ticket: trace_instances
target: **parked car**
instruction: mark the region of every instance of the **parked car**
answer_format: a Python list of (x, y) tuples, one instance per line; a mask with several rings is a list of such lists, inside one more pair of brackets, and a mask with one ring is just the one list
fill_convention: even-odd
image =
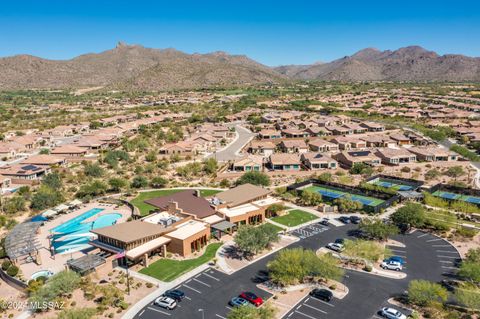
[(360, 217), (356, 216), (350, 216), (350, 219), (351, 223), (355, 224), (359, 224), (360, 223), (362, 219)]
[(407, 317), (406, 315), (397, 310), (392, 308), (385, 307), (380, 310), (380, 315), (386, 318), (391, 319), (406, 319)]
[(243, 292), (238, 296), (246, 300), (257, 307), (258, 307), (264, 303), (263, 299), (252, 292)]
[(403, 258), (398, 256), (392, 256), (388, 258), (383, 260), (384, 262), (388, 262), (392, 261), (400, 263), (402, 266), (406, 263), (405, 262)]
[(330, 224), (330, 220), (328, 218), (324, 218), (318, 223), (325, 226), (329, 226)]
[(248, 305), (250, 303), (247, 300), (240, 297), (234, 297), (229, 301), (229, 305), (233, 307), (236, 307)]
[(324, 289), (315, 288), (309, 293), (312, 297), (328, 302), (330, 302), (333, 297), (333, 293), (331, 291)]
[(347, 216), (341, 216), (337, 219), (340, 221), (345, 224), (349, 224), (351, 222), (349, 217)]
[(270, 276), (268, 271), (262, 270), (260, 270), (255, 276), (253, 280), (254, 282), (259, 283), (263, 283), (270, 280)]
[(390, 270), (401, 271), (403, 268), (401, 264), (399, 262), (393, 261), (385, 262), (385, 261), (381, 263), (381, 267), (384, 269)]
[(342, 244), (336, 243), (330, 243), (326, 245), (326, 247), (336, 252), (342, 252), (344, 250), (344, 246)]
[(175, 309), (177, 305), (177, 302), (173, 299), (169, 297), (161, 296), (163, 297), (159, 297), (155, 300), (154, 304), (158, 306), (166, 309), (171, 310)]
[(177, 289), (173, 289), (171, 290), (167, 290), (163, 295), (166, 297), (172, 298), (173, 299), (178, 302), (179, 302), (185, 297), (185, 293), (184, 292)]

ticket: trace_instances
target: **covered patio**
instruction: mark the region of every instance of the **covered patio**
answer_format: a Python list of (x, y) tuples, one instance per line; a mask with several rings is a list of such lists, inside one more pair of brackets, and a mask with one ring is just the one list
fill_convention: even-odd
[(96, 268), (106, 263), (106, 259), (101, 256), (96, 254), (89, 254), (79, 258), (70, 260), (67, 261), (67, 266), (72, 270), (83, 276), (95, 271)]
[(25, 222), (15, 226), (5, 238), (5, 250), (7, 255), (13, 263), (17, 264), (22, 260), (25, 262), (31, 262), (33, 261), (39, 265), (42, 263), (39, 253), (39, 250), (42, 246), (37, 238), (38, 231), (42, 224), (42, 222)]
[(225, 220), (218, 223), (211, 225), (211, 234), (217, 239), (221, 239), (222, 235), (226, 234), (230, 235), (235, 231), (237, 227), (236, 224), (235, 224)]

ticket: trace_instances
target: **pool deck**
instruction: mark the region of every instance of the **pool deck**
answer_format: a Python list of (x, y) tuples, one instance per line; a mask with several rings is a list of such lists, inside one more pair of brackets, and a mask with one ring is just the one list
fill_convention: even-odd
[[(85, 204), (78, 209), (70, 213), (57, 216), (56, 218), (46, 222), (40, 229), (37, 237), (42, 247), (40, 250), (40, 255), (42, 264), (38, 265), (32, 262), (21, 264), (20, 267), (24, 278), (29, 279), (36, 272), (43, 270), (49, 270), (56, 273), (65, 269), (65, 265), (68, 260), (72, 258), (77, 258), (82, 256), (85, 252), (79, 251), (73, 253), (59, 254), (55, 255), (52, 257), (49, 250), (49, 238), (50, 230), (94, 208), (100, 208), (105, 209), (97, 215), (99, 216), (111, 213), (119, 213), (123, 216), (117, 221), (118, 223), (125, 222), (130, 215), (130, 209), (124, 205), (117, 208), (112, 204), (103, 204), (96, 202)], [(90, 220), (94, 217), (87, 219)]]

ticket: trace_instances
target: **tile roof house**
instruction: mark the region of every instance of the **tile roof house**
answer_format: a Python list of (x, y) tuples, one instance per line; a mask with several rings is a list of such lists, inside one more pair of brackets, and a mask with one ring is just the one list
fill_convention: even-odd
[(350, 168), (354, 165), (358, 163), (363, 163), (372, 166), (377, 166), (381, 164), (381, 159), (371, 151), (367, 150), (365, 151), (344, 151), (333, 156), (337, 161), (345, 167)]
[(282, 137), (280, 131), (269, 129), (264, 129), (259, 132), (258, 133), (259, 138), (262, 139), (278, 139)]
[(269, 156), (275, 152), (276, 146), (273, 142), (268, 141), (256, 140), (252, 140), (248, 145), (246, 148), (249, 153), (253, 154), (257, 154), (265, 156)]
[(416, 155), (418, 161), (434, 162), (441, 161), (454, 161), (458, 160), (458, 154), (455, 153), (443, 148), (437, 147), (412, 147), (407, 150), (412, 153)]
[(369, 147), (394, 147), (398, 144), (387, 136), (382, 134), (383, 135), (367, 135), (359, 138), (362, 140), (366, 142), (366, 146)]
[(254, 171), (261, 171), (263, 168), (263, 156), (250, 155), (248, 156), (234, 160), (234, 161), (231, 166), (231, 170), (234, 171), (238, 172), (239, 171), (243, 172)]
[(401, 148), (380, 148), (374, 153), (381, 158), (383, 164), (393, 165), (408, 164), (416, 162), (416, 155), (411, 153), (407, 149)]
[(313, 140), (309, 141), (308, 145), (312, 151), (319, 152), (323, 152), (338, 151), (340, 147), (336, 144), (323, 139), (318, 138)]
[(385, 126), (382, 124), (374, 122), (366, 121), (365, 122), (361, 122), (360, 125), (364, 127), (369, 131), (372, 132), (376, 132), (383, 131), (385, 130)]
[(283, 152), (288, 153), (303, 153), (308, 151), (308, 147), (304, 140), (283, 140), (279, 145), (279, 147)]
[(44, 154), (40, 154), (38, 155), (34, 155), (27, 158), (20, 163), (25, 164), (42, 165), (49, 166), (65, 166), (67, 162), (65, 158), (61, 156), (52, 155)]
[(393, 140), (399, 145), (407, 145), (411, 144), (411, 139), (402, 134), (391, 134), (390, 137)]
[(270, 156), (268, 162), (270, 168), (276, 171), (299, 171), (301, 168), (301, 163), (299, 154), (281, 153), (275, 153)]
[(323, 154), (311, 152), (307, 152), (309, 153), (305, 153), (301, 154), (301, 161), (307, 168), (311, 170), (328, 169), (335, 169), (339, 166), (338, 165), (337, 161), (330, 157)]
[(305, 138), (309, 136), (309, 133), (303, 130), (302, 130), (295, 128), (286, 128), (281, 131), (282, 136), (286, 138)]
[(11, 178), (12, 182), (21, 183), (19, 180), (27, 180), (34, 181), (42, 179), (46, 175), (50, 173), (51, 171), (50, 167), (46, 166), (40, 166), (29, 164), (14, 164), (16, 165), (11, 165), (0, 167), (0, 175)]
[(87, 153), (87, 149), (77, 146), (69, 144), (65, 145), (62, 145), (57, 147), (50, 151), (50, 154), (55, 155), (71, 157), (76, 157), (85, 156)]
[(340, 150), (360, 149), (365, 148), (367, 147), (366, 142), (362, 140), (357, 138), (340, 136), (333, 139), (330, 141), (338, 145)]

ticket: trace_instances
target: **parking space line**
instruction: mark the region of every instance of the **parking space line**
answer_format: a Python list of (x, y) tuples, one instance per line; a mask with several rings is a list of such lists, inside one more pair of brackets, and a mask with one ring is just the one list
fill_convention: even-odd
[(190, 297), (186, 296), (184, 298), (191, 301), (192, 299)]
[(189, 286), (185, 284), (183, 286), (192, 290), (200, 294), (201, 294), (201, 291), (200, 291)]
[(166, 315), (171, 316), (171, 314), (158, 309), (157, 309), (150, 307), (146, 307), (149, 309), (153, 311), (155, 311)]
[(145, 311), (145, 309), (143, 309), (139, 315), (139, 317), (142, 316)]
[(193, 280), (204, 285), (208, 287), (210, 287), (212, 286), (199, 280), (195, 278)]
[(447, 244), (443, 245), (432, 245), (432, 247), (451, 247), (451, 245)]
[(318, 319), (314, 317), (306, 314), (297, 310), (295, 310), (295, 312), (300, 314), (308, 318), (313, 319)]
[(331, 307), (335, 307), (334, 305), (319, 299), (315, 298), (311, 298), (311, 300), (314, 300), (329, 306)]
[(457, 267), (447, 266), (441, 266), (441, 268), (446, 269), (459, 269)]
[(426, 242), (430, 242), (440, 241), (444, 240), (440, 238), (436, 238), (434, 239), (426, 240)]
[(446, 258), (457, 259), (457, 256), (451, 256), (437, 255), (438, 258)]
[(218, 314), (215, 315), (218, 317), (224, 319), (226, 319), (226, 317), (224, 317)]
[(327, 312), (323, 310), (316, 308), (310, 305), (304, 303), (303, 306), (305, 306), (314, 310), (318, 311), (322, 313), (327, 314)]
[(458, 254), (457, 251), (453, 251), (449, 250), (451, 251), (441, 250), (436, 250), (436, 252), (447, 253)]
[(451, 261), (445, 261), (441, 260), (438, 262), (442, 263), (453, 264), (453, 262)]
[(225, 306), (226, 309), (231, 310), (232, 310), (232, 308), (227, 306)]
[(430, 233), (424, 233), (421, 235), (417, 236), (417, 238), (421, 238), (428, 235)]
[(206, 273), (201, 273), (204, 275), (208, 277), (217, 281), (219, 281), (221, 280), (217, 278)]

